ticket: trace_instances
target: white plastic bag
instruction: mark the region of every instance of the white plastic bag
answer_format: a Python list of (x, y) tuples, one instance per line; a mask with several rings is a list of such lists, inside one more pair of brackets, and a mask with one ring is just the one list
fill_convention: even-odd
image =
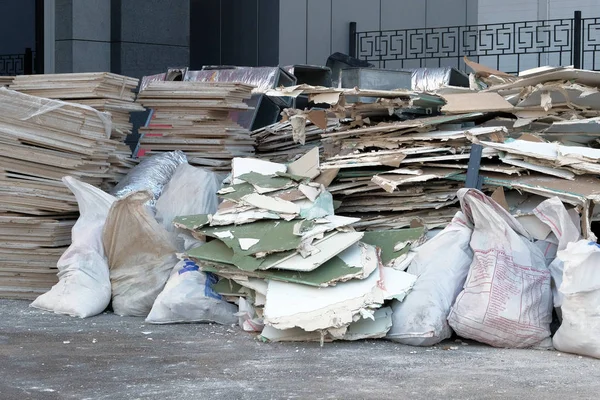
[[(543, 202), (534, 209), (534, 215), (550, 228), (558, 241), (557, 251), (561, 251), (565, 249), (569, 243), (578, 241), (581, 238), (580, 225), (575, 225), (571, 216), (564, 206), (562, 202), (558, 197), (554, 197)], [(563, 271), (563, 263), (561, 259), (557, 257), (550, 263), (549, 268), (553, 282), (552, 288), (554, 307), (559, 308), (562, 304), (563, 297), (558, 289), (562, 283)]]
[(191, 166), (186, 162), (178, 166), (170, 181), (164, 188), (162, 194), (156, 202), (156, 219), (166, 230), (177, 234), (177, 247), (179, 251), (187, 251), (196, 246), (203, 243), (192, 236), (189, 231), (175, 228), (172, 224), (173, 220), (179, 216), (202, 214), (214, 214), (218, 206), (217, 191), (221, 188), (221, 183), (215, 172)]
[(249, 332), (261, 332), (264, 327), (264, 319), (258, 316), (256, 310), (251, 302), (247, 300), (243, 297), (239, 297), (239, 312), (235, 314), (238, 318), (238, 324), (244, 331)]
[(178, 216), (201, 214), (215, 214), (218, 204), (217, 191), (221, 188), (221, 183), (215, 173), (205, 169), (193, 167), (187, 163), (183, 163), (178, 166), (169, 183), (165, 186), (161, 195), (156, 203), (156, 219), (169, 231), (175, 230), (171, 222)]
[(104, 311), (110, 302), (111, 294), (111, 289), (108, 266), (102, 243), (102, 233), (109, 210), (115, 198), (99, 189), (72, 177), (67, 176), (62, 179), (64, 184), (72, 191), (78, 202), (80, 216), (72, 229), (72, 243), (57, 262), (59, 281), (50, 291), (38, 297), (30, 306), (60, 314), (84, 318), (96, 315)]
[(431, 346), (452, 336), (452, 331), (446, 320), (456, 297), (463, 287), (473, 256), (469, 244), (472, 232), (472, 227), (462, 212), (458, 212), (453, 218), (451, 223), (432, 239), (416, 249), (415, 256), (409, 266), (407, 272), (419, 276), (411, 291), (402, 302), (394, 300), (392, 304), (392, 327), (388, 333), (387, 338), (401, 343), (416, 346)]
[(583, 240), (567, 245), (566, 249), (558, 252), (558, 256), (564, 264), (564, 271), (563, 280), (559, 290), (564, 296), (562, 306), (562, 323), (554, 337), (553, 342), (555, 348), (560, 351), (600, 358), (600, 249), (596, 243)]
[(112, 307), (116, 314), (126, 316), (147, 316), (150, 311), (155, 300), (164, 287), (171, 271), (177, 262), (175, 240), (174, 235), (166, 231), (149, 212), (145, 204), (153, 195), (149, 192), (134, 192), (116, 201), (113, 205), (108, 215), (103, 234), (103, 241), (110, 268), (110, 277), (112, 288)]
[(223, 324), (234, 324), (238, 321), (234, 314), (238, 311), (236, 306), (223, 300), (220, 295), (214, 292), (211, 285), (217, 282), (217, 278), (212, 274), (199, 271), (199, 267), (192, 261), (186, 260), (180, 262), (175, 266), (165, 287), (155, 301), (151, 311), (146, 319), (146, 322), (156, 324), (207, 322)]
[(475, 189), (460, 189), (458, 195), (462, 210), (472, 221), (474, 228), (470, 243), (474, 256), (463, 291), (459, 294), (448, 318), (449, 323), (459, 336), (476, 340), (496, 347), (523, 348), (535, 346), (547, 346), (549, 342), (552, 310), (551, 277), (542, 252), (533, 243), (526, 230), (503, 208), (490, 198)]

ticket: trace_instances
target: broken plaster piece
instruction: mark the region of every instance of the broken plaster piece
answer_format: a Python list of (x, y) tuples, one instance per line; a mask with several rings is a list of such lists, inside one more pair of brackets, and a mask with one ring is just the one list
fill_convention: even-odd
[(219, 239), (228, 238), (232, 239), (234, 237), (231, 232), (232, 231), (227, 230), (227, 231), (214, 232), (214, 235), (218, 237)]
[(238, 178), (238, 177), (247, 173), (255, 172), (264, 175), (274, 175), (278, 172), (284, 173), (288, 170), (285, 165), (253, 158), (233, 158), (232, 163), (232, 176), (233, 184), (239, 184), (244, 182)]
[(318, 288), (297, 284), (274, 281), (269, 282), (264, 313), (265, 323), (278, 329), (288, 329), (296, 327), (309, 331), (332, 328), (341, 328), (353, 322), (355, 315), (359, 314), (361, 309), (380, 306), (384, 300), (384, 292), (379, 288), (380, 275), (378, 268), (365, 280), (352, 280), (332, 287)]
[(331, 193), (327, 191), (323, 191), (314, 201), (310, 206), (306, 208), (302, 208), (300, 211), (300, 216), (305, 219), (312, 220), (322, 218), (334, 214), (334, 209), (333, 198)]
[(303, 184), (299, 184), (299, 189), (304, 195), (308, 199), (312, 202), (314, 202), (317, 198), (321, 192), (319, 189), (314, 187)]
[(288, 214), (296, 215), (300, 213), (300, 208), (297, 204), (278, 198), (262, 195), (257, 193), (253, 193), (242, 197), (242, 201), (247, 204), (253, 206), (257, 208), (275, 212), (275, 213)]
[(288, 165), (288, 173), (291, 174), (307, 178), (312, 179), (316, 178), (320, 173), (319, 166), (319, 147), (315, 147), (297, 160)]
[(294, 115), (290, 117), (290, 121), (292, 128), (292, 135), (294, 143), (298, 143), (304, 146), (306, 138), (306, 116), (300, 114), (298, 115)]
[(259, 242), (259, 239), (249, 238), (240, 238), (238, 239), (240, 247), (243, 251), (248, 250), (253, 246)]

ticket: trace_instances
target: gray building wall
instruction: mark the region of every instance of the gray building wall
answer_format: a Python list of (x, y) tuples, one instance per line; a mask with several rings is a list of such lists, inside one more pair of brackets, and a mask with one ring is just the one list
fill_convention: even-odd
[(279, 6), (280, 0), (191, 0), (190, 9), (191, 28), (190, 49), (190, 68), (199, 69), (204, 65), (273, 66), (278, 64), (279, 44)]
[(55, 5), (55, 72), (94, 72), (110, 70), (111, 33), (110, 20), (110, 2), (103, 0), (88, 0), (84, 1), (70, 0), (56, 0)]
[(189, 66), (189, 0), (59, 0), (55, 0), (54, 17), (55, 30), (54, 55), (55, 72), (89, 72), (110, 71), (136, 77), (157, 73), (173, 66)]
[[(55, 72), (99, 71), (108, 70), (138, 77), (164, 71), (167, 67), (189, 66), (194, 70), (206, 65), (256, 65), (324, 64), (331, 53), (338, 52), (349, 53), (349, 22), (357, 22), (357, 31), (429, 28), (564, 17), (571, 18), (573, 9), (582, 9), (587, 17), (599, 15), (598, 0), (504, 0), (282, 0), (46, 0), (46, 9), (54, 2), (55, 18), (45, 17), (47, 31), (53, 22), (55, 37), (50, 40), (46, 34), (46, 70), (52, 73), (51, 65), (55, 64)], [(513, 61), (504, 57), (499, 68), (510, 71), (514, 70)], [(387, 61), (386, 68), (401, 68), (398, 62)], [(418, 61), (404, 63), (404, 67), (418, 67)], [(437, 60), (426, 60), (425, 66), (437, 66)], [(50, 42), (55, 46), (55, 57), (49, 61), (52, 53)], [(447, 65), (454, 65), (457, 60), (450, 60)]]
[(112, 35), (113, 50), (111, 62), (113, 71), (130, 76), (139, 77), (164, 71), (169, 67), (184, 67), (189, 65), (189, 47), (190, 19), (189, 14), (190, 0), (112, 0)]
[(283, 65), (292, 64), (324, 64), (328, 56), (334, 52), (349, 53), (349, 22), (357, 22), (357, 31), (405, 29), (476, 24), (478, 15), (478, 0), (280, 0), (279, 53), (279, 63)]

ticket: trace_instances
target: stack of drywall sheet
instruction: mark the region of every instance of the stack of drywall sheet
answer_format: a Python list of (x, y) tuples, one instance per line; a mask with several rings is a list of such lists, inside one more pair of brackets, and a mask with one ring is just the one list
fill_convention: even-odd
[(24, 75), (16, 76), (11, 86), (11, 89), (30, 94), (35, 96), (58, 99), (112, 99), (132, 102), (136, 99), (133, 90), (138, 86), (139, 79), (105, 72), (100, 73), (81, 73), (59, 74)]
[[(399, 218), (399, 214), (421, 211), (424, 215), (450, 206), (449, 210), (434, 213), (435, 217), (422, 219), (423, 223), (430, 222), (432, 227), (448, 222), (452, 217), (457, 201), (456, 190), (463, 184), (446, 179), (466, 171), (471, 149), (470, 137), (481, 137), (489, 140), (508, 135), (504, 126), (475, 126), (476, 122), (484, 118), (484, 114), (478, 110), (501, 105), (506, 109), (512, 109), (512, 105), (495, 93), (482, 95), (469, 106), (472, 110), (446, 115), (435, 115), (449, 107), (452, 112), (458, 110), (464, 102), (461, 98), (462, 93), (447, 95), (448, 99), (439, 95), (398, 90), (394, 91), (326, 88), (302, 85), (270, 91), (270, 95), (308, 95), (312, 102), (329, 105), (329, 110), (285, 110), (287, 121), (260, 131), (262, 141), (257, 149), (261, 157), (272, 158), (281, 154), (272, 152), (274, 147), (266, 147), (262, 143), (282, 143), (275, 134), (265, 135), (286, 128), (287, 146), (291, 145), (291, 138), (297, 144), (306, 139), (307, 132), (314, 133), (313, 125), (321, 125), (322, 170), (338, 175), (329, 190), (341, 203), (338, 214), (363, 218), (360, 229), (374, 229), (382, 224), (398, 228), (410, 225), (410, 221)], [(495, 162), (483, 167), (500, 173), (515, 174), (522, 170), (518, 167), (503, 166)], [(483, 156), (490, 157), (498, 152), (487, 148)], [(352, 98), (359, 98), (361, 102), (348, 102)]]
[(259, 331), (268, 340), (353, 340), (385, 336), (391, 325), (391, 311), (381, 307), (386, 299), (402, 299), (412, 287), (416, 277), (391, 267), (404, 260), (412, 242), (422, 239), (425, 230), (419, 228), (393, 232), (382, 235), (356, 232), (349, 226), (359, 219), (334, 215), (334, 200), (325, 186), (329, 178), (319, 174), (318, 148), (315, 148), (298, 160), (288, 165), (253, 159), (233, 159), (232, 184), (219, 191), (223, 201), (214, 215), (183, 216), (176, 219), (175, 226), (189, 230), (195, 236), (213, 238), (209, 242), (188, 252), (187, 256), (198, 263), (204, 271), (218, 275), (223, 279), (214, 289), (237, 302), (246, 313), (242, 325), (248, 330)]
[[(266, 127), (254, 131), (252, 135), (256, 142), (256, 149), (257, 157), (274, 162), (284, 163), (292, 161), (301, 156), (313, 147), (318, 146), (322, 148), (320, 139), (322, 134), (328, 132), (333, 132), (335, 128), (339, 126), (339, 122), (336, 117), (327, 119), (323, 111), (318, 112), (323, 114), (323, 123), (319, 120), (315, 123), (309, 119), (301, 122), (302, 134), (301, 138), (294, 130), (293, 120), (288, 119)], [(306, 114), (307, 115), (315, 115), (315, 112)]]
[(0, 214), (0, 298), (18, 298), (29, 299), (33, 298), (49, 289), (57, 281), (56, 272), (57, 274), (56, 263), (71, 241), (71, 230), (76, 220), (70, 219), (43, 217), (36, 217), (14, 214)]
[(72, 100), (80, 104), (87, 105), (101, 111), (110, 113), (112, 117), (113, 131), (112, 129), (111, 139), (124, 141), (128, 135), (132, 133), (132, 124), (130, 121), (130, 113), (135, 112), (142, 112), (146, 109), (137, 102), (112, 99), (98, 98), (96, 99), (84, 99)]
[(140, 142), (140, 157), (175, 150), (183, 150), (191, 164), (218, 170), (226, 171), (230, 169), (232, 158), (254, 155), (254, 142), (248, 131), (231, 120), (230, 112), (249, 108), (243, 101), (251, 96), (252, 86), (236, 83), (167, 82), (152, 82), (140, 92), (139, 100), (143, 106), (153, 109), (152, 120), (148, 127), (139, 129), (143, 136)]
[[(89, 106), (99, 111), (110, 113), (112, 125), (110, 138), (117, 142), (115, 151), (110, 158), (110, 170), (120, 177), (124, 175), (134, 164), (131, 159), (131, 150), (124, 142), (125, 138), (132, 132), (132, 125), (130, 121), (130, 113), (146, 110), (139, 104), (135, 102), (135, 93), (139, 80), (135, 78), (104, 72), (106, 73), (81, 73), (30, 75), (16, 76), (9, 89), (37, 96), (68, 101)], [(113, 180), (103, 188), (108, 189), (119, 180)]]
[(5, 87), (9, 86), (12, 82), (14, 78), (15, 77), (9, 76), (0, 76), (0, 87)]
[(69, 242), (70, 229), (77, 217), (77, 203), (74, 196), (61, 182), (62, 177), (69, 175), (96, 186), (119, 179), (119, 175), (110, 169), (110, 160), (118, 150), (118, 142), (110, 139), (111, 125), (111, 116), (86, 106), (38, 97), (6, 89), (0, 87), (0, 295), (4, 297), (33, 298), (57, 281), (55, 267), (57, 261)]
[[(579, 175), (600, 174), (600, 151), (593, 148), (600, 135), (600, 96), (596, 88), (600, 83), (600, 73), (564, 67), (525, 72), (519, 77), (509, 76), (471, 63), (479, 74), (478, 78), (491, 86), (484, 91), (449, 87), (440, 89), (436, 95), (401, 91), (370, 91), (313, 87), (305, 85), (271, 91), (271, 95), (309, 95), (313, 101), (329, 104), (328, 117), (338, 117), (338, 124), (321, 133), (322, 169), (338, 173), (329, 190), (341, 204), (337, 211), (342, 215), (361, 217), (360, 229), (377, 229), (382, 226), (398, 228), (410, 224), (409, 215), (419, 218), (431, 228), (450, 220), (457, 202), (456, 190), (463, 185), (471, 153), (471, 143), (483, 145), (483, 156), (479, 169), (481, 175), (490, 175), (490, 184), (524, 181), (523, 174), (537, 173), (573, 181)], [(302, 116), (307, 123), (292, 127), (292, 137), (301, 137), (313, 121), (305, 116), (316, 111), (287, 110), (291, 122)], [(379, 99), (373, 102), (348, 102), (351, 95), (362, 99), (373, 97)], [(380, 113), (387, 106), (387, 115)], [(550, 143), (558, 139), (562, 144)]]

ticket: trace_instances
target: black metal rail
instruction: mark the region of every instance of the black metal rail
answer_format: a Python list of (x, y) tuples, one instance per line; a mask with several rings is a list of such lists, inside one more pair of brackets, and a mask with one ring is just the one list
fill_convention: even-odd
[(412, 68), (450, 66), (465, 70), (463, 56), (506, 72), (515, 73), (523, 69), (546, 65), (573, 65), (577, 67), (596, 70), (600, 68), (600, 18), (582, 18), (581, 11), (575, 11), (573, 18), (447, 27), (358, 32), (356, 23), (351, 23), (349, 33), (350, 55), (370, 62), (381, 68)]

